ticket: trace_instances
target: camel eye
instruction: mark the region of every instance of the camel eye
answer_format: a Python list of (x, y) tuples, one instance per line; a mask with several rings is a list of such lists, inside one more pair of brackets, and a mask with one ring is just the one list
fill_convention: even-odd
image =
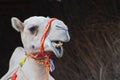
[(33, 34), (38, 30), (38, 26), (31, 26), (33, 27), (29, 28), (29, 31)]

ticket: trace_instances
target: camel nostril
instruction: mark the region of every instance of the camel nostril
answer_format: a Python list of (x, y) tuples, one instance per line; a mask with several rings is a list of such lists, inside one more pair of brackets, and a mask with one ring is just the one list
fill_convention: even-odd
[(36, 48), (34, 47), (36, 46), (32, 45), (32, 49)]

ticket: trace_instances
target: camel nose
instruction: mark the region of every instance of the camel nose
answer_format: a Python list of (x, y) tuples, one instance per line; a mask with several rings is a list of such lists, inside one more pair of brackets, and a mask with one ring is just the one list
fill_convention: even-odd
[(67, 39), (66, 42), (69, 42), (70, 40), (70, 36), (67, 30), (67, 34), (65, 35), (67, 35)]

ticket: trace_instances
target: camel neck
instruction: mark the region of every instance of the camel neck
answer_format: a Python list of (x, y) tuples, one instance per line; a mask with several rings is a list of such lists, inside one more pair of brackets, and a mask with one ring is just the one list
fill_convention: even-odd
[[(32, 58), (27, 58), (26, 61), (21, 69), (18, 74), (19, 77), (20, 73), (21, 73), (25, 74), (23, 76), (27, 78), (29, 80), (46, 80), (46, 76), (45, 65), (43, 64), (39, 64), (35, 62)], [(22, 75), (21, 74), (21, 76), (22, 76)]]

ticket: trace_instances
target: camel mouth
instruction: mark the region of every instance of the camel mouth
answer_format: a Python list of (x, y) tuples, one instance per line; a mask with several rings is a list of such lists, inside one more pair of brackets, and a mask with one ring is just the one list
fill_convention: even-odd
[[(48, 46), (50, 48), (46, 48), (44, 51), (45, 53), (49, 53), (50, 52), (54, 53), (54, 54), (57, 58), (61, 58), (63, 55), (63, 43), (66, 41), (53, 40), (46, 40), (46, 42), (45, 42)], [(33, 54), (37, 54), (38, 53), (39, 55), (40, 51), (39, 46), (34, 48), (34, 52), (31, 53)]]
[(63, 42), (59, 41), (52, 41), (52, 43), (54, 46), (55, 47), (58, 49), (60, 49), (61, 46), (62, 48)]
[(53, 51), (57, 57), (62, 57), (63, 53), (63, 42), (61, 41), (53, 41), (51, 42), (53, 47)]

